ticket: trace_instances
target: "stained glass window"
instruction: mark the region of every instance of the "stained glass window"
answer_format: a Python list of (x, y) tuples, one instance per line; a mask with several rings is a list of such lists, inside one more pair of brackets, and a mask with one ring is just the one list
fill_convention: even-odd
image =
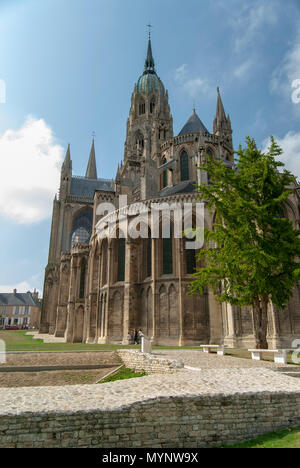
[(152, 275), (152, 246), (151, 231), (150, 234), (147, 240), (147, 277), (151, 277)]
[(76, 243), (89, 243), (92, 232), (92, 228), (93, 218), (92, 211), (88, 210), (79, 214), (75, 219), (73, 223), (72, 236), (72, 247)]
[(168, 172), (166, 169), (163, 173), (163, 188), (166, 188), (168, 185)]
[(188, 156), (186, 152), (183, 152), (181, 155), (180, 159), (181, 175), (181, 181), (184, 181), (189, 180), (189, 165)]
[(186, 249), (186, 272), (187, 274), (191, 274), (195, 272), (196, 266), (196, 253), (195, 249)]
[(80, 280), (80, 285), (79, 298), (82, 299), (84, 298), (85, 290), (85, 280), (86, 266), (86, 262), (87, 261), (83, 260), (81, 265)]
[(163, 274), (172, 274), (173, 272), (173, 255), (172, 242), (172, 238), (170, 235), (170, 238), (164, 238), (163, 241)]

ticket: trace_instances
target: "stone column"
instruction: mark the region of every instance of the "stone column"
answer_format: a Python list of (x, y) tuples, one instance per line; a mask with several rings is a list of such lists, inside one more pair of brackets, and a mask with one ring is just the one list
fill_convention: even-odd
[(178, 266), (178, 286), (179, 290), (178, 299), (179, 315), (180, 325), (179, 346), (184, 346), (183, 325), (184, 316), (183, 318), (184, 304), (184, 297), (182, 280), (185, 274), (185, 269), (184, 246), (184, 239), (175, 239), (176, 249), (176, 258), (179, 259)]
[(72, 342), (73, 338), (74, 322), (74, 318), (75, 306), (77, 290), (77, 279), (78, 259), (78, 255), (72, 255), (71, 260), (71, 273), (70, 284), (68, 304), (67, 311), (68, 311), (67, 316), (67, 324), (65, 334), (65, 340), (68, 342)]
[(156, 321), (158, 298), (157, 285), (158, 269), (160, 266), (160, 259), (158, 254), (159, 248), (158, 250), (159, 244), (158, 246), (159, 239), (154, 239), (153, 237), (152, 242), (152, 298), (152, 317), (153, 330), (151, 340), (156, 345), (157, 337), (157, 325)]
[(60, 278), (58, 296), (58, 301), (56, 322), (55, 337), (64, 337), (65, 332), (66, 328), (67, 316), (67, 308), (69, 295), (70, 279), (70, 264), (71, 256), (67, 253), (63, 253), (61, 259), (60, 274)]
[(134, 240), (129, 237), (126, 242), (125, 265), (124, 299), (123, 318), (123, 344), (128, 344), (128, 332), (129, 330), (140, 326), (139, 308), (137, 293), (138, 271), (138, 240)]
[(109, 313), (110, 297), (110, 293), (112, 281), (113, 255), (113, 242), (110, 242), (108, 248), (108, 255), (107, 276), (107, 285), (106, 298), (106, 302), (104, 305), (103, 312), (105, 313), (104, 330), (103, 338), (101, 339), (101, 343), (108, 343), (109, 339), (108, 325), (109, 321)]
[(225, 303), (227, 319), (228, 328), (228, 332), (227, 336), (225, 336), (224, 340), (224, 344), (229, 347), (239, 347), (239, 340), (236, 333), (235, 318), (235, 306), (233, 306), (229, 303)]

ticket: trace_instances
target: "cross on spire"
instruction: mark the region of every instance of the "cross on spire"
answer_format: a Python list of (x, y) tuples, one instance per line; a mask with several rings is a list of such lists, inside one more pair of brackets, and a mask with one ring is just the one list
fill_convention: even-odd
[(149, 40), (151, 40), (151, 30), (153, 27), (149, 21), (149, 24), (147, 26), (149, 29), (149, 33), (148, 31), (149, 36)]

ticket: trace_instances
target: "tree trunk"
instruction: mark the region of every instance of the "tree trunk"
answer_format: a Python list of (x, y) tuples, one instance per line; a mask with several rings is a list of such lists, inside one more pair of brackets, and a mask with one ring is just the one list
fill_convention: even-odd
[(268, 349), (267, 336), (267, 328), (268, 318), (267, 314), (269, 299), (267, 295), (265, 295), (261, 298), (256, 298), (254, 302), (253, 308), (254, 316), (254, 327), (256, 343), (256, 349)]

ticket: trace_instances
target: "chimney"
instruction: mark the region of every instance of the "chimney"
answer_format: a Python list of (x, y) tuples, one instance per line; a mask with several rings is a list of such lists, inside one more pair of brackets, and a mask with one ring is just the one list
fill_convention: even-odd
[(16, 295), (17, 293), (17, 289), (13, 289), (13, 294)]
[(34, 293), (33, 291), (32, 296), (35, 302), (37, 303), (39, 299), (39, 292), (34, 289)]

